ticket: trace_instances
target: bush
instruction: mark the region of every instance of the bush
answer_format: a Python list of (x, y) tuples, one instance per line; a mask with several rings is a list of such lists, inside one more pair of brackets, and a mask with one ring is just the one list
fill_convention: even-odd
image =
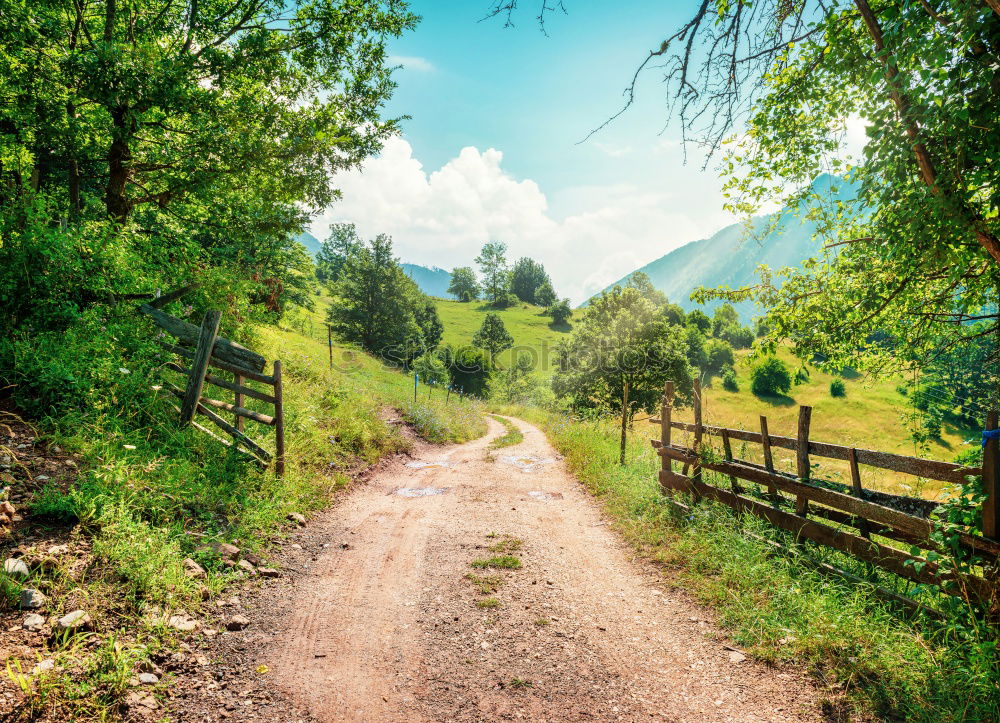
[(846, 396), (846, 389), (843, 380), (839, 379), (834, 379), (830, 385), (830, 393), (832, 397), (842, 397)]
[(806, 383), (810, 380), (810, 376), (808, 370), (803, 366), (797, 369), (795, 374), (794, 381), (795, 385)]
[(705, 345), (705, 351), (707, 359), (707, 370), (714, 373), (721, 373), (724, 368), (728, 367), (732, 367), (735, 359), (733, 349), (728, 342), (718, 339), (711, 339)]
[(761, 396), (776, 396), (787, 393), (791, 389), (792, 378), (787, 365), (776, 357), (768, 357), (753, 367), (751, 371), (751, 389), (754, 394)]
[(739, 387), (735, 371), (732, 367), (728, 367), (723, 371), (722, 378), (722, 385), (724, 390), (732, 392), (739, 392)]

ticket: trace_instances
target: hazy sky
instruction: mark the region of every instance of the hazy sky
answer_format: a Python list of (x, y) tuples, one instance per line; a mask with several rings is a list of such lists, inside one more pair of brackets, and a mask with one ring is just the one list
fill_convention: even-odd
[(534, 21), (535, 0), (524, 0), (516, 28), (505, 28), (501, 19), (482, 20), (488, 7), (487, 0), (417, 0), (413, 7), (424, 17), (417, 30), (390, 45), (392, 55), (404, 68), (396, 73), (399, 86), (389, 112), (412, 117), (404, 122), (402, 136), (389, 142), (380, 157), (369, 160), (361, 171), (342, 174), (334, 182), (344, 197), (313, 222), (311, 231), (322, 241), (331, 222), (353, 221), (367, 238), (383, 231), (393, 237), (397, 254), (404, 261), (447, 268), (471, 264), (483, 243), (494, 238), (508, 243), (511, 260), (526, 254), (546, 264), (559, 294), (577, 303), (630, 271), (687, 242), (707, 236), (735, 219), (724, 214), (716, 173), (701, 171), (702, 160), (691, 147), (686, 166), (675, 128), (662, 132), (664, 121), (663, 88), (655, 71), (646, 74), (637, 105), (610, 127), (582, 144), (578, 142), (620, 106), (624, 87), (640, 61), (690, 10), (686, 2), (631, 0), (627, 4), (593, 0), (567, 0), (569, 15), (550, 14), (545, 36)]

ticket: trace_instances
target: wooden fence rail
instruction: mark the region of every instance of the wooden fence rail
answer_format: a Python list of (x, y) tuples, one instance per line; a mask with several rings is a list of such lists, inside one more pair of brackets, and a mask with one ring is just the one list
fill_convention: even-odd
[[(939, 585), (943, 591), (983, 604), (996, 613), (998, 602), (996, 571), (1000, 550), (997, 515), (998, 439), (987, 440), (983, 469), (813, 441), (809, 437), (812, 408), (801, 406), (796, 438), (770, 435), (766, 417), (760, 416), (760, 433), (703, 424), (701, 386), (695, 382), (693, 424), (673, 420), (674, 383), (665, 384), (660, 417), (649, 420), (660, 425), (660, 437), (650, 441), (661, 458), (660, 483), (664, 491), (688, 493), (695, 502), (705, 497), (768, 521), (773, 526), (792, 532), (797, 538), (811, 540), (920, 583)], [(935, 523), (929, 518), (938, 503), (923, 499), (868, 490), (861, 485), (860, 465), (954, 483), (963, 482), (966, 476), (982, 476), (987, 500), (983, 507), (983, 535), (961, 530), (957, 533), (959, 545), (979, 558), (965, 573), (944, 567), (924, 555), (914, 555), (890, 544), (893, 540), (923, 550), (945, 552), (932, 537)], [(848, 461), (852, 484), (846, 485), (818, 478), (811, 467), (813, 456)], [(760, 444), (763, 464), (733, 457), (732, 440)], [(774, 462), (774, 447), (795, 452), (795, 474), (777, 471)], [(729, 489), (704, 481), (703, 469), (719, 473), (729, 484)], [(674, 443), (673, 429), (690, 433), (690, 446)], [(705, 444), (705, 436), (720, 438), (722, 451)], [(995, 412), (987, 421), (986, 430), (998, 427)], [(759, 486), (759, 490), (747, 489), (740, 481)], [(674, 471), (674, 462), (681, 464), (681, 471)]]
[[(159, 388), (180, 399), (180, 407), (175, 406), (181, 426), (191, 424), (223, 444), (249, 454), (264, 466), (274, 459), (276, 474), (284, 475), (284, 424), (281, 361), (274, 361), (272, 374), (263, 373), (267, 362), (262, 355), (218, 335), (222, 312), (208, 311), (199, 327), (161, 311), (160, 307), (193, 289), (192, 284), (139, 307), (158, 326), (177, 339), (177, 344), (160, 342), (162, 347), (186, 360), (188, 367), (171, 360), (163, 368), (180, 374), (185, 380), (184, 389), (167, 381)], [(244, 423), (246, 419), (275, 428), (275, 451), (273, 455), (244, 433)], [(234, 393), (234, 402), (230, 403), (203, 396), (206, 383)], [(245, 397), (273, 405), (273, 415), (245, 408)], [(200, 415), (230, 437), (231, 443), (195, 422), (196, 415)], [(267, 393), (246, 385), (249, 381), (271, 386), (271, 391)], [(230, 373), (233, 381), (209, 373), (210, 367)], [(227, 422), (214, 409), (233, 415), (233, 423)]]

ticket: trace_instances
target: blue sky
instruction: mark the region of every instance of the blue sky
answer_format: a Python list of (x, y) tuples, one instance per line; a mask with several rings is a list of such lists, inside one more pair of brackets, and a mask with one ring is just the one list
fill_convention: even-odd
[(514, 28), (505, 28), (502, 19), (483, 20), (489, 5), (485, 0), (430, 0), (413, 3), (424, 19), (416, 30), (391, 44), (390, 53), (404, 67), (396, 73), (399, 87), (388, 111), (412, 117), (403, 123), (403, 137), (388, 144), (381, 157), (335, 180), (345, 197), (318, 218), (311, 229), (322, 240), (331, 221), (354, 221), (365, 236), (389, 232), (403, 261), (446, 267), (471, 264), (485, 240), (507, 241), (511, 256), (530, 255), (546, 264), (560, 293), (578, 302), (620, 276), (686, 242), (702, 238), (733, 220), (721, 211), (720, 185), (713, 171), (703, 172), (697, 150), (689, 147), (690, 162), (685, 166), (676, 129), (669, 127), (662, 133), (665, 115), (663, 88), (655, 71), (645, 74), (636, 105), (607, 129), (583, 143), (578, 142), (621, 106), (622, 92), (639, 61), (690, 13), (689, 4), (635, 0), (627, 5), (593, 0), (566, 0), (568, 14), (549, 14), (546, 37), (536, 25), (536, 0), (523, 0)]

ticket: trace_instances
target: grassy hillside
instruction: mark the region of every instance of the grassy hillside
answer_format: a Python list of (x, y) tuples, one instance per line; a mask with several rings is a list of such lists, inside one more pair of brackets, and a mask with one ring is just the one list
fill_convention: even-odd
[[(945, 424), (941, 440), (932, 440), (926, 448), (918, 448), (910, 438), (903, 415), (910, 411), (906, 398), (896, 390), (899, 380), (889, 379), (872, 382), (861, 378), (843, 378), (847, 392), (845, 397), (835, 398), (830, 395), (830, 383), (835, 377), (809, 366), (810, 380), (792, 387), (789, 395), (775, 398), (760, 398), (750, 391), (749, 365), (744, 354), (736, 367), (739, 384), (739, 392), (727, 392), (716, 378), (705, 391), (703, 412), (705, 423), (757, 431), (761, 414), (767, 416), (770, 434), (796, 437), (799, 404), (813, 406), (810, 437), (815, 440), (863, 448), (949, 461), (960, 451), (968, 448), (964, 442), (979, 435), (977, 431)], [(940, 492), (940, 484), (882, 470), (877, 471), (861, 467), (865, 486), (875, 489), (934, 497)], [(846, 464), (833, 460), (822, 460), (820, 470), (826, 476), (843, 481), (848, 469)], [(780, 350), (778, 355), (793, 371), (801, 364), (786, 350)], [(794, 459), (788, 454), (779, 455), (788, 470), (794, 469)], [(692, 421), (691, 409), (678, 411), (679, 420)], [(755, 445), (749, 445), (748, 451), (755, 452)]]
[(505, 366), (516, 352), (528, 352), (536, 359), (536, 370), (541, 376), (550, 377), (552, 372), (552, 353), (557, 342), (568, 334), (572, 327), (572, 323), (559, 327), (552, 326), (550, 317), (544, 315), (541, 307), (525, 304), (503, 310), (494, 310), (482, 302), (463, 303), (456, 301), (437, 300), (438, 311), (444, 326), (443, 343), (458, 346), (470, 344), (473, 336), (481, 325), (486, 313), (493, 311), (500, 316), (515, 342), (514, 348), (497, 358), (500, 363)]
[[(24, 613), (17, 610), (21, 588), (45, 589), (44, 615), (61, 616), (80, 608), (92, 619), (90, 639), (69, 634), (46, 638), (20, 633), (23, 646), (6, 654), (6, 675), (0, 675), (0, 719), (15, 720), (57, 717), (78, 721), (118, 719), (135, 671), (151, 657), (175, 653), (180, 642), (168, 619), (214, 608), (213, 599), (242, 572), (229, 568), (214, 546), (225, 541), (267, 559), (269, 544), (281, 538), (288, 514), (321, 510), (359, 471), (410, 444), (388, 417), (404, 417), (426, 440), (460, 442), (482, 435), (487, 428), (478, 401), (446, 399), (439, 394), (413, 402), (411, 379), (356, 351), (337, 346), (332, 369), (318, 310), (290, 312), (280, 326), (256, 327), (253, 339), (242, 340), (266, 356), (284, 362), (287, 472), (283, 479), (231, 455), (218, 442), (193, 429), (179, 429), (168, 403), (150, 393), (150, 385), (170, 372), (124, 373), (126, 364), (136, 370), (137, 358), (113, 360), (122, 370), (105, 394), (116, 403), (40, 420), (30, 445), (36, 454), (71, 455), (75, 472), (59, 478), (29, 475), (17, 464), (0, 481), (11, 488), (25, 519), (0, 544), (0, 559), (7, 559), (18, 545), (31, 571), (23, 581), (0, 575), (0, 626), (19, 631)], [(132, 335), (137, 326), (134, 311), (107, 320), (108, 327)], [(273, 449), (271, 429), (248, 423), (247, 430), (262, 446)], [(55, 662), (50, 671), (32, 674), (33, 666), (44, 658)], [(46, 556), (44, 551), (57, 543), (65, 546), (58, 560)], [(189, 558), (206, 570), (202, 579), (191, 575)], [(150, 691), (159, 697), (167, 690), (164, 684)], [(3, 448), (16, 462), (20, 450)], [(244, 404), (265, 411), (250, 399)]]

